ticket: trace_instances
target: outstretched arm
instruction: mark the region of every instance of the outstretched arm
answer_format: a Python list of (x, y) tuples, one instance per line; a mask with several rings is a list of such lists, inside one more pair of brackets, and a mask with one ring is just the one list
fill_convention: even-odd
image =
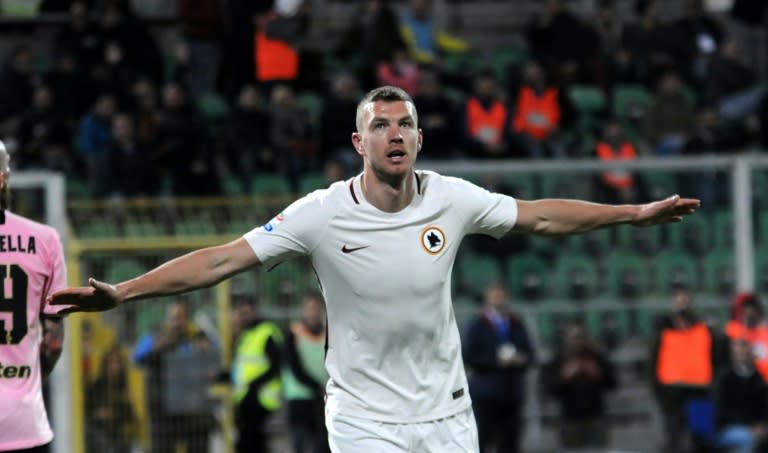
[(577, 200), (549, 199), (530, 201), (517, 200), (518, 216), (513, 231), (549, 235), (561, 235), (582, 233), (612, 225), (627, 224), (638, 226), (648, 226), (681, 221), (683, 216), (692, 214), (701, 205), (698, 199), (684, 199), (676, 195), (662, 200), (640, 205), (607, 205)]
[(227, 244), (201, 249), (171, 260), (136, 278), (114, 285), (89, 278), (89, 287), (73, 288), (57, 292), (49, 297), (51, 305), (71, 305), (58, 313), (63, 314), (80, 311), (102, 311), (110, 309), (126, 301), (176, 294), (211, 286), (248, 268), (260, 264), (258, 258), (244, 238), (240, 238)]

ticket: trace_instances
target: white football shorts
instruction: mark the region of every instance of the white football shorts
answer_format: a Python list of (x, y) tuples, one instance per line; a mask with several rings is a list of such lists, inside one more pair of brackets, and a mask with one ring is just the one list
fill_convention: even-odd
[(453, 416), (433, 421), (417, 423), (387, 423), (337, 414), (325, 416), (331, 453), (354, 453), (365, 452), (388, 453), (479, 453), (479, 446), (477, 428), (472, 408), (467, 409)]

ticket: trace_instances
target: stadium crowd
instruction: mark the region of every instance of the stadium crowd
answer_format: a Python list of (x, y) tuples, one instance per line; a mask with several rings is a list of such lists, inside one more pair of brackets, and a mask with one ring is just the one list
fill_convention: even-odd
[[(656, 0), (633, 0), (630, 17), (618, 14), (617, 1), (599, 0), (591, 18), (575, 13), (565, 0), (546, 0), (528, 20), (514, 44), (478, 49), (442, 28), (429, 0), (360, 2), (343, 35), (329, 38), (330, 50), (321, 53), (306, 44), (319, 16), (312, 1), (260, 1), (176, 0), (176, 42), (162, 42), (128, 0), (42, 1), (41, 12), (67, 13), (69, 19), (52, 34), (51, 55), (37, 55), (32, 46), (18, 45), (7, 54), (0, 75), (0, 134), (13, 154), (14, 169), (49, 169), (64, 172), (70, 182), (85, 181), (84, 197), (195, 196), (248, 193), (255, 178), (272, 172), (283, 176), (295, 194), (302, 190), (301, 178), (326, 171), (333, 180), (356, 173), (360, 165), (349, 140), (359, 94), (383, 83), (402, 87), (415, 98), (426, 140), (422, 160), (596, 158), (605, 160), (731, 152), (768, 147), (768, 95), (765, 69), (744, 57), (760, 50), (753, 41), (742, 39), (764, 24), (765, 2), (736, 0), (726, 17), (708, 12), (703, 0), (686, 0), (681, 16), (667, 17)], [(685, 291), (674, 295), (672, 315), (660, 323), (652, 367), (654, 388), (664, 410), (668, 452), (701, 451), (713, 445), (749, 451), (768, 434), (768, 393), (761, 375), (768, 336), (758, 298), (739, 299), (729, 326), (702, 326)], [(561, 441), (569, 447), (606, 447), (604, 394), (621, 385), (599, 340), (589, 339), (580, 323), (569, 324), (553, 360), (540, 364), (523, 325), (505, 305), (504, 287), (488, 287), (483, 312), (465, 333), (466, 365), (473, 370), (471, 391), (482, 412), (477, 415), (482, 441), (498, 436), (497, 452), (517, 451), (523, 426), (523, 379), (529, 366), (543, 365), (542, 385), (558, 402), (564, 418)], [(310, 416), (289, 418), (296, 451), (322, 451), (323, 423), (317, 423), (324, 373), (317, 366), (322, 335), (314, 294), (305, 299), (307, 319), (277, 328), (239, 304), (235, 313), (241, 337), (265, 335), (259, 347), (270, 365), (253, 386), (255, 393), (279, 380), (291, 391), (289, 409)], [(88, 415), (96, 427), (88, 447), (126, 452), (133, 409), (121, 396), (125, 363), (121, 354), (112, 350), (103, 360), (101, 377), (90, 385)], [(135, 348), (133, 360), (151, 370), (157, 391), (173, 384), (162, 381), (162, 355), (202, 341), (178, 307), (177, 338), (171, 341), (154, 332)], [(611, 171), (594, 178), (594, 199), (612, 203), (646, 201), (648, 193), (641, 176)], [(267, 423), (267, 415), (280, 406), (246, 392), (239, 396), (240, 416)], [(169, 428), (177, 419), (152, 409), (153, 427), (175, 433), (153, 433), (155, 451), (170, 451), (161, 443), (185, 434)], [(712, 409), (721, 443), (713, 441), (712, 427), (698, 431), (687, 415), (696, 403), (700, 414)], [(724, 202), (710, 181), (693, 181), (698, 196), (713, 203)], [(204, 444), (212, 425), (207, 412), (183, 426), (204, 425)], [(496, 357), (499, 339), (515, 347), (504, 357)], [(671, 365), (689, 357), (695, 373)], [(242, 452), (262, 441), (256, 428)], [(255, 352), (238, 342), (235, 356)], [(162, 405), (160, 395), (152, 395), (152, 404)], [(499, 389), (498, 379), (515, 383)], [(498, 420), (508, 423), (500, 434)]]
[[(69, 20), (55, 29), (47, 56), (22, 43), (8, 52), (0, 75), (2, 135), (11, 146), (18, 169), (46, 168), (63, 171), (74, 180), (87, 180), (87, 195), (210, 195), (231, 192), (233, 178), (247, 194), (252, 180), (262, 173), (279, 172), (298, 193), (302, 175), (320, 173), (326, 162), (341, 161), (349, 175), (359, 167), (350, 145), (351, 119), (359, 94), (377, 85), (392, 84), (405, 88), (416, 100), (427, 142), (423, 159), (483, 159), (598, 157), (602, 159), (631, 159), (639, 155), (674, 155), (739, 150), (768, 143), (768, 103), (763, 93), (764, 68), (754, 66), (757, 43), (732, 30), (759, 27), (761, 2), (736, 1), (726, 27), (722, 17), (709, 13), (701, 0), (687, 0), (680, 17), (666, 17), (657, 1), (633, 1), (632, 16), (621, 15), (615, 1), (598, 1), (594, 16), (577, 15), (564, 0), (542, 1), (514, 43), (504, 43), (493, 49), (478, 48), (444, 31), (430, 1), (362, 1), (342, 35), (325, 37), (328, 49), (321, 52), (306, 43), (321, 16), (311, 2), (254, 2), (178, 1), (175, 38), (162, 43), (146, 18), (136, 14), (128, 0), (42, 2), (43, 11), (67, 12)], [(641, 182), (626, 176), (606, 174), (596, 184), (597, 195), (608, 200), (642, 196)]]

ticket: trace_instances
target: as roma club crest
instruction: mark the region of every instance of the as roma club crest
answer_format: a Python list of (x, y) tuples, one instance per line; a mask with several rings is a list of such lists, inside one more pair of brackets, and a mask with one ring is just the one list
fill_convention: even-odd
[(425, 251), (433, 255), (441, 252), (446, 244), (446, 237), (443, 231), (439, 228), (435, 226), (429, 226), (422, 230), (420, 237), (421, 243)]

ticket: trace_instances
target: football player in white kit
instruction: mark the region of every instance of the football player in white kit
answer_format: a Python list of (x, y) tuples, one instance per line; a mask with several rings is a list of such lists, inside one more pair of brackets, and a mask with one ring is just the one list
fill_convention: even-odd
[(102, 311), (129, 301), (179, 293), (215, 284), (257, 264), (269, 268), (292, 256), (308, 255), (320, 281), (327, 308), (328, 330), (326, 364), (330, 378), (327, 385), (326, 418), (331, 449), (334, 453), (380, 452), (478, 452), (478, 442), (451, 299), (451, 273), (460, 242), (467, 234), (480, 233), (500, 238), (511, 231), (553, 235), (579, 233), (616, 224), (650, 225), (679, 221), (696, 210), (700, 201), (673, 196), (650, 204), (613, 206), (574, 200), (552, 199), (525, 201), (487, 191), (461, 179), (413, 169), (424, 140), (413, 101), (402, 89), (386, 86), (372, 90), (359, 103), (352, 143), (365, 164), (362, 174), (300, 198), (266, 224), (225, 245), (198, 250), (168, 262), (139, 277), (115, 285), (90, 279), (88, 287), (70, 289), (53, 295), (52, 304), (75, 305), (62, 311)]

